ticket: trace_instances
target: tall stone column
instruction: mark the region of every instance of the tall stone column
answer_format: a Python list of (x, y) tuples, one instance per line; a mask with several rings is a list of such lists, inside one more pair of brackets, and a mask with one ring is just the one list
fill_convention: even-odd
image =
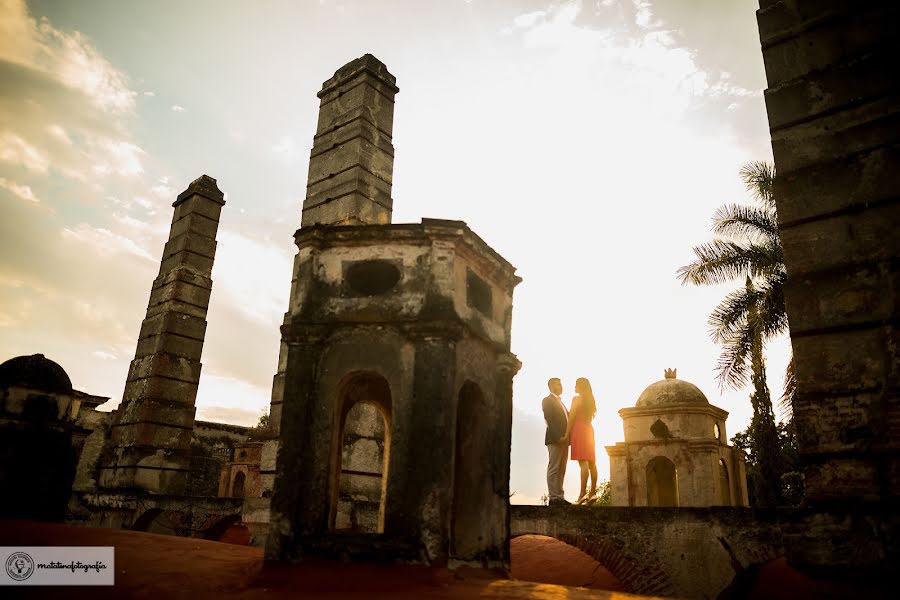
[(898, 93), (896, 57), (900, 49), (900, 5), (896, 2), (850, 2), (846, 0), (761, 0), (757, 16), (768, 85), (765, 95), (777, 176), (774, 189), (788, 280), (785, 290), (798, 390), (794, 405), (794, 419), (806, 482), (806, 500), (812, 511), (809, 519), (784, 536), (792, 563), (827, 575), (845, 574), (861, 582), (865, 569), (882, 570), (894, 581), (900, 523), (896, 509), (900, 493), (900, 349), (900, 185), (900, 97)]
[[(326, 81), (318, 95), (321, 100), (317, 128), (310, 159), (306, 199), (303, 204), (301, 228), (317, 224), (334, 225), (386, 224), (391, 223), (392, 203), (391, 193), (394, 152), (392, 142), (394, 99), (399, 90), (395, 78), (379, 60), (369, 53), (348, 63), (336, 71), (333, 77)], [(282, 342), (279, 356), (278, 371), (274, 377), (271, 397), (270, 418), (273, 438), (264, 442), (261, 467), (261, 480), (265, 495), (273, 489), (284, 392), (287, 346)], [(306, 290), (295, 282), (305, 279), (305, 273), (314, 262), (313, 249), (299, 252), (294, 261), (290, 305), (284, 322), (289, 322)]]
[(301, 226), (317, 224), (386, 224), (391, 222), (392, 204), (391, 193), (394, 151), (392, 141), (394, 98), (398, 90), (395, 78), (382, 63), (369, 53), (339, 68), (332, 78), (326, 81), (318, 95), (321, 100), (318, 124), (310, 159), (307, 192), (303, 207)]
[(210, 277), (216, 248), (215, 238), (224, 198), (214, 179), (204, 175), (192, 182), (173, 204), (174, 212), (169, 238), (164, 248), (159, 274), (152, 286), (147, 312), (140, 331), (135, 357), (131, 363), (121, 405), (116, 412), (111, 430), (110, 451), (101, 473), (100, 484), (104, 488), (138, 489), (154, 493), (184, 494), (188, 477), (190, 444), (194, 422), (195, 402), (201, 368), (200, 361), (206, 326), (206, 317), (212, 282)]

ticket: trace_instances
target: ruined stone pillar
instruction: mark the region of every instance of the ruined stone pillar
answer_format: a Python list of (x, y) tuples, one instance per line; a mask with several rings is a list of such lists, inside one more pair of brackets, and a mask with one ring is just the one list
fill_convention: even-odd
[(200, 361), (206, 326), (206, 317), (212, 282), (210, 277), (216, 248), (215, 238), (224, 198), (214, 179), (204, 175), (192, 182), (173, 204), (174, 212), (169, 239), (164, 248), (159, 274), (152, 286), (147, 312), (140, 331), (135, 357), (131, 363), (121, 404), (116, 412), (111, 430), (109, 455), (101, 472), (100, 485), (106, 488), (139, 489), (154, 493), (178, 494), (184, 492), (188, 477), (190, 445), (194, 420), (196, 395), (201, 369)]
[(900, 97), (897, 93), (896, 57), (900, 51), (900, 4), (893, 2), (852, 2), (845, 0), (761, 0), (757, 16), (768, 84), (765, 95), (777, 176), (774, 189), (788, 278), (785, 292), (798, 390), (794, 405), (794, 417), (805, 477), (809, 517), (784, 535), (791, 562), (800, 567), (830, 575), (843, 573), (860, 580), (868, 568), (888, 573), (900, 560), (896, 543), (900, 523), (895, 506), (900, 498), (900, 266), (900, 145)]
[(382, 63), (369, 53), (339, 68), (332, 78), (326, 81), (317, 96), (321, 99), (318, 123), (310, 160), (306, 198), (303, 205), (301, 227), (316, 224), (386, 224), (391, 222), (392, 204), (391, 193), (394, 151), (392, 141), (394, 98), (398, 90), (395, 78)]
[[(321, 100), (317, 129), (311, 154), (306, 197), (303, 206), (301, 227), (318, 224), (333, 225), (386, 224), (391, 222), (392, 203), (391, 192), (394, 153), (391, 135), (393, 124), (394, 98), (399, 89), (395, 78), (379, 60), (369, 53), (348, 63), (336, 71), (333, 77), (326, 81), (318, 95)], [(284, 392), (284, 382), (288, 348), (282, 341), (279, 356), (278, 371), (274, 377), (271, 397), (270, 418), (273, 438), (279, 436)], [(269, 496), (274, 486), (278, 439), (271, 439), (264, 443), (261, 466), (261, 478), (264, 494)], [(292, 282), (302, 279), (302, 271), (311, 267), (315, 260), (314, 249), (306, 249), (295, 257)], [(297, 304), (296, 298), (306, 292), (292, 284), (291, 301), (285, 320), (290, 321)]]

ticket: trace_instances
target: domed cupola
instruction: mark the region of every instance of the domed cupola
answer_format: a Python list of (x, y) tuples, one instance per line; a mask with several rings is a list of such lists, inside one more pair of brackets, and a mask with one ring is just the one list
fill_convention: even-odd
[(55, 362), (46, 358), (42, 353), (28, 356), (21, 356), (10, 359), (0, 365), (0, 387), (5, 388), (16, 386), (23, 387), (50, 393), (65, 394), (71, 394), (73, 390), (71, 380), (63, 368)]
[(677, 369), (665, 369), (665, 378), (650, 385), (640, 394), (635, 406), (639, 408), (647, 408), (657, 406), (696, 405), (709, 405), (709, 401), (700, 389), (693, 384), (676, 378)]

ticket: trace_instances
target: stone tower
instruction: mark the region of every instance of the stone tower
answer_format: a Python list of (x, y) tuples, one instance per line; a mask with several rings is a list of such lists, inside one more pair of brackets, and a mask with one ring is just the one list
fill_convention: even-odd
[[(321, 90), (322, 108), (310, 166), (310, 183), (301, 227), (294, 236), (298, 251), (294, 264), (290, 304), (283, 323), (279, 370), (274, 381), (270, 419), (279, 438), (264, 445), (261, 472), (264, 491), (273, 488), (266, 558), (339, 557), (453, 565), (508, 566), (510, 440), (512, 412), (512, 379), (521, 364), (510, 352), (512, 293), (519, 280), (514, 268), (462, 222), (430, 219), (410, 224), (390, 224), (391, 132), (394, 80), (383, 64), (368, 54), (339, 69)], [(362, 496), (373, 506), (369, 518), (357, 518), (345, 499)]]
[(201, 367), (200, 361), (206, 327), (206, 316), (212, 283), (211, 274), (216, 248), (215, 238), (224, 198), (213, 178), (204, 175), (194, 181), (176, 198), (169, 238), (164, 248), (159, 274), (152, 286), (147, 312), (140, 331), (135, 357), (131, 363), (121, 404), (116, 412), (111, 429), (109, 454), (101, 467), (100, 486), (106, 488), (139, 489), (153, 493), (176, 494), (184, 492), (189, 466), (190, 443), (194, 422), (195, 402)]
[(343, 66), (324, 84), (317, 96), (321, 99), (318, 123), (310, 158), (307, 191), (303, 207), (301, 226), (317, 224), (390, 224), (392, 208), (391, 190), (394, 153), (392, 143), (394, 97), (398, 90), (393, 77), (382, 63), (369, 53)]

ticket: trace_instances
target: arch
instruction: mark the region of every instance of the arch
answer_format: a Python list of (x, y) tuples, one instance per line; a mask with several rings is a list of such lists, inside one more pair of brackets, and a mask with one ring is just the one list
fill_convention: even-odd
[(481, 521), (484, 512), (483, 507), (487, 505), (493, 492), (491, 478), (485, 476), (485, 462), (492, 434), (485, 420), (487, 409), (483, 392), (479, 386), (471, 381), (466, 381), (461, 387), (458, 396), (455, 439), (453, 493), (451, 515), (451, 556), (465, 561), (477, 559), (484, 545), (484, 531), (488, 529)]
[[(204, 539), (229, 543), (240, 545), (249, 545), (249, 533), (246, 527), (242, 524), (240, 514), (226, 516), (217, 521), (211, 526), (203, 532), (202, 537)], [(246, 532), (247, 542), (243, 542), (240, 535), (236, 535), (236, 529), (244, 529), (241, 533)]]
[(675, 591), (668, 575), (659, 564), (645, 555), (633, 556), (621, 542), (613, 537), (601, 536), (589, 538), (581, 535), (558, 532), (552, 534), (536, 532), (532, 533), (523, 533), (511, 536), (511, 540), (524, 535), (546, 535), (563, 542), (580, 550), (592, 558), (609, 571), (621, 584), (626, 593), (662, 596), (675, 596)]
[(392, 397), (388, 381), (378, 373), (363, 371), (347, 375), (338, 387), (336, 414), (337, 420), (333, 442), (331, 486), (331, 498), (329, 525), (332, 530), (359, 533), (383, 533), (389, 457)]
[(135, 520), (130, 529), (134, 531), (149, 531), (152, 524), (163, 512), (163, 510), (159, 508), (150, 508), (143, 513)]
[(647, 506), (679, 506), (679, 497), (676, 467), (672, 461), (665, 457), (657, 456), (649, 461), (646, 468), (647, 496)]
[(239, 498), (244, 497), (245, 491), (245, 486), (246, 476), (243, 471), (238, 471), (234, 477), (232, 485), (232, 492), (230, 496)]
[(518, 580), (559, 585), (584, 587), (592, 590), (625, 591), (623, 584), (608, 568), (582, 550), (559, 539), (543, 535), (528, 534), (517, 536), (510, 541), (510, 575)]
[(717, 463), (718, 467), (718, 473), (720, 497), (720, 503), (725, 506), (732, 506), (730, 480), (727, 465), (723, 459), (719, 459)]

